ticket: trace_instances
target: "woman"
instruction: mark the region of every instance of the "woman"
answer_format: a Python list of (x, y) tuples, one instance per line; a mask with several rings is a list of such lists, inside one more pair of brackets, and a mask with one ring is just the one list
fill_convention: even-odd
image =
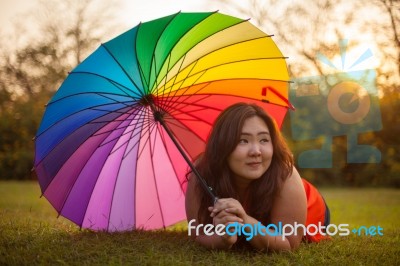
[[(295, 168), (292, 155), (273, 120), (263, 109), (256, 105), (243, 103), (238, 103), (224, 110), (217, 119), (211, 132), (204, 153), (196, 162), (196, 168), (209, 186), (213, 189), (219, 199), (214, 204), (209, 196), (200, 185), (197, 179), (193, 174), (189, 174), (189, 180), (186, 195), (186, 210), (188, 221), (194, 220), (194, 226), (201, 224), (213, 224), (215, 229), (220, 225), (246, 225), (248, 231), (250, 226), (265, 225), (289, 225), (315, 223), (329, 223), (325, 217), (328, 210), (322, 198), (313, 186), (300, 178), (299, 174)], [(252, 236), (248, 241), (253, 247), (259, 250), (292, 250), (298, 248), (306, 230), (302, 227), (297, 227), (295, 233), (282, 237), (276, 226), (266, 229), (261, 233)], [(190, 235), (194, 237), (196, 242), (207, 247), (217, 249), (229, 249), (234, 245), (243, 241), (238, 234), (227, 233), (223, 235), (215, 234), (207, 234), (206, 230), (195, 230), (190, 226)], [(318, 241), (325, 236), (319, 234), (307, 236), (309, 241)]]

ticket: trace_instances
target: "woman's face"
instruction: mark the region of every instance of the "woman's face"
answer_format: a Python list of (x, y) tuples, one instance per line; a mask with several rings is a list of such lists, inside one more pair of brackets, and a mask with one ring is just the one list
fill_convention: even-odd
[(239, 142), (233, 152), (228, 156), (228, 164), (234, 175), (234, 181), (238, 186), (246, 185), (253, 180), (260, 178), (267, 170), (271, 163), (273, 152), (273, 148), (268, 127), (260, 117), (256, 116), (245, 120), (242, 130)]

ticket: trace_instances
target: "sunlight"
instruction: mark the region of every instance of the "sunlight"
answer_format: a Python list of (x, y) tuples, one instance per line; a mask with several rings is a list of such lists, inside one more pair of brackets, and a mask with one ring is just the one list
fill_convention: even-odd
[(144, 22), (176, 13), (180, 11), (185, 12), (215, 11), (208, 8), (205, 0), (193, 0), (189, 1), (177, 0), (149, 0), (145, 1), (141, 0), (126, 0), (121, 3), (121, 11), (120, 16), (122, 23), (130, 27), (134, 27), (141, 22)]
[(374, 69), (379, 67), (380, 61), (379, 56), (377, 52), (377, 48), (375, 43), (362, 43), (350, 48), (349, 40), (345, 39), (346, 40), (340, 40), (338, 45), (339, 47), (339, 53), (329, 60), (325, 55), (318, 53), (317, 58), (324, 64), (321, 64), (326, 73), (348, 72), (369, 69)]

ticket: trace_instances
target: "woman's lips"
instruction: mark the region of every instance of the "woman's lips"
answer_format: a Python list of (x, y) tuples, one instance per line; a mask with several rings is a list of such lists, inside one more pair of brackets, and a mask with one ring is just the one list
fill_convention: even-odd
[(256, 167), (262, 164), (260, 163), (262, 162), (249, 162), (251, 163), (247, 163), (245, 164), (251, 167)]

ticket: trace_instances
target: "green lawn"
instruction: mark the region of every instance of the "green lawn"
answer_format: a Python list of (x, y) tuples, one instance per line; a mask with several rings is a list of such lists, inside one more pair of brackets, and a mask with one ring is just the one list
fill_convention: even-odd
[(400, 194), (400, 190), (386, 189), (321, 189), (324, 196), (331, 210), (333, 224), (348, 223), (350, 229), (361, 226), (382, 226), (384, 236), (335, 236), (332, 240), (316, 244), (304, 244), (294, 252), (268, 254), (251, 251), (209, 251), (195, 244), (188, 238), (184, 224), (166, 231), (150, 232), (138, 231), (126, 233), (98, 233), (82, 230), (62, 217), (58, 218), (56, 213), (46, 199), (40, 197), (39, 184), (32, 182), (0, 182), (0, 265), (25, 265), (29, 264), (64, 265), (169, 265), (290, 265), (398, 265), (400, 261)]

